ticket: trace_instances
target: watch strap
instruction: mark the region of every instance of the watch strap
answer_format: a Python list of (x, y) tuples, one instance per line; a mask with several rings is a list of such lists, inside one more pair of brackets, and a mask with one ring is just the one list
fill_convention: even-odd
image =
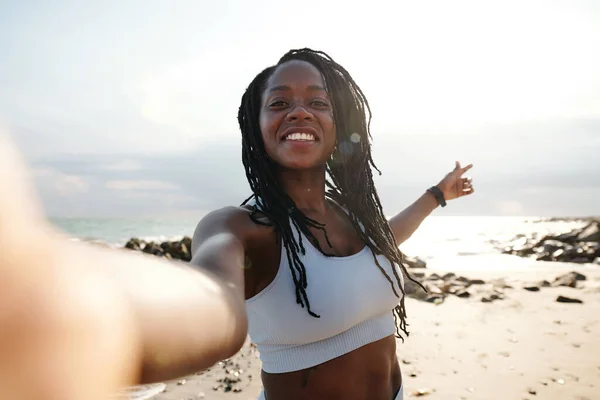
[(446, 206), (446, 202), (442, 191), (437, 186), (433, 186), (430, 188), (426, 190), (431, 193), (432, 193), (441, 207), (445, 207)]

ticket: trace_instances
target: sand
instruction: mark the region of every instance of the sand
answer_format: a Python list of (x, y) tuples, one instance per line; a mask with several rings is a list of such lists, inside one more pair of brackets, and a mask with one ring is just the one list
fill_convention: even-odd
[[(600, 268), (596, 266), (535, 262), (524, 260), (508, 270), (494, 267), (493, 262), (502, 263), (502, 256), (488, 260), (484, 257), (463, 257), (445, 262), (455, 273), (488, 281), (502, 276), (514, 288), (505, 290), (505, 299), (485, 304), (477, 292), (489, 290), (486, 285), (471, 288), (472, 296), (467, 298), (450, 297), (438, 305), (408, 298), (407, 305), (411, 334), (403, 345), (399, 340), (397, 353), (401, 364), (405, 389), (405, 398), (416, 397), (420, 389), (423, 397), (430, 399), (566, 399), (591, 400), (600, 398)], [(159, 400), (202, 399), (256, 399), (260, 391), (260, 361), (256, 352), (248, 343), (231, 361), (217, 365), (208, 371), (167, 383), (166, 391), (153, 398)], [(560, 287), (542, 288), (538, 293), (522, 289), (526, 283), (543, 279), (552, 280), (563, 272), (577, 270), (588, 277), (578, 288)], [(235, 371), (243, 378), (231, 386), (240, 392), (224, 391), (226, 386), (217, 380), (229, 377), (235, 379)], [(556, 298), (560, 295), (581, 299), (583, 304), (557, 303)], [(440, 265), (434, 266), (435, 271), (444, 272)], [(482, 263), (489, 263), (489, 268), (482, 268)], [(478, 264), (480, 269), (476, 271), (472, 267)]]

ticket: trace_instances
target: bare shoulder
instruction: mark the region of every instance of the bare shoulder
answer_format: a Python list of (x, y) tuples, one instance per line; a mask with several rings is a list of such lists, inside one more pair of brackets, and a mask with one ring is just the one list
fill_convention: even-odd
[(201, 219), (197, 225), (193, 236), (192, 245), (192, 253), (206, 240), (216, 235), (224, 234), (233, 236), (243, 244), (255, 241), (259, 237), (268, 234), (270, 224), (268, 218), (254, 207), (245, 205), (240, 207), (230, 206), (224, 207), (210, 212)]

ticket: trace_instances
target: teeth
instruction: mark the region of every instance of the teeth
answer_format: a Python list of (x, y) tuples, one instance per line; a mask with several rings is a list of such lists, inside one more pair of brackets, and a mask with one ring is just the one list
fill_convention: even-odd
[(305, 133), (292, 133), (288, 135), (287, 134), (286, 140), (292, 140), (309, 141), (313, 141), (315, 140), (314, 135)]

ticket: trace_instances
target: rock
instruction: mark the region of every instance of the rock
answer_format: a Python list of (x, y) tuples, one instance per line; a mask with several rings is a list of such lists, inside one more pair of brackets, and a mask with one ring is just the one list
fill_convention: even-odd
[(442, 279), (438, 274), (434, 273), (433, 272), (430, 276), (429, 274), (428, 280), (442, 280)]
[(442, 291), (439, 286), (434, 283), (428, 282), (426, 282), (425, 285), (426, 288), (429, 293), (434, 294), (442, 294)]
[(480, 285), (485, 284), (485, 281), (480, 279), (472, 279), (468, 281), (469, 285)]
[(492, 299), (489, 297), (485, 296), (481, 298), (481, 302), (487, 303), (492, 302)]
[(536, 284), (540, 287), (549, 287), (551, 286), (550, 282), (546, 281), (548, 280), (543, 280)]
[(442, 295), (438, 294), (431, 294), (430, 296), (429, 294), (425, 300), (427, 302), (428, 302), (436, 304), (440, 304), (443, 303), (444, 299), (444, 298)]
[(463, 289), (459, 290), (454, 294), (458, 297), (463, 298), (467, 298), (471, 296), (471, 295), (467, 290)]
[(417, 257), (413, 257), (405, 256), (405, 261), (409, 268), (426, 268), (426, 266), (427, 266), (425, 261)]
[(583, 301), (579, 299), (571, 298), (560, 295), (559, 295), (556, 300), (557, 302), (564, 303), (577, 303), (582, 304), (583, 302)]
[(449, 294), (454, 294), (458, 291), (465, 288), (465, 284), (461, 282), (453, 281), (451, 282), (445, 282), (439, 286), (440, 290), (444, 293)]
[(576, 257), (572, 259), (569, 261), (573, 263), (584, 264), (590, 262), (590, 260), (586, 257)]
[(490, 282), (494, 288), (495, 289), (512, 289), (512, 286), (507, 284), (505, 280), (501, 278), (497, 279), (495, 279), (491, 281)]
[(410, 274), (413, 278), (417, 279), (421, 279), (425, 277), (425, 273), (423, 272), (411, 271)]
[(191, 254), (190, 250), (191, 246), (191, 237), (185, 237), (179, 241), (167, 241), (160, 243), (150, 242), (146, 243), (145, 241), (136, 238), (132, 238), (125, 244), (124, 248), (140, 251), (149, 254), (170, 259), (188, 262), (191, 260)]
[(536, 260), (539, 261), (552, 261), (552, 256), (549, 254), (547, 252), (536, 257)]
[(561, 234), (557, 235), (547, 235), (536, 241), (523, 235), (518, 235), (512, 243), (502, 249), (503, 253), (517, 255), (523, 257), (533, 256), (539, 261), (554, 261), (578, 263), (588, 263), (593, 262), (595, 258), (600, 257), (600, 221), (595, 220), (588, 223), (585, 227)]
[(163, 256), (163, 251), (160, 245), (154, 242), (150, 242), (146, 244), (142, 250), (142, 252), (149, 254)]
[(592, 221), (585, 227), (583, 229), (577, 236), (577, 241), (590, 242), (600, 242), (600, 221)]
[(558, 249), (552, 253), (552, 258), (555, 259), (560, 259), (561, 256), (565, 253), (565, 249), (563, 248), (559, 248), (561, 249)]
[(543, 251), (547, 253), (554, 253), (560, 250), (564, 251), (565, 244), (562, 242), (555, 240), (545, 240), (541, 246), (542, 248), (543, 246)]
[(128, 249), (139, 251), (145, 246), (145, 242), (137, 238), (131, 238), (125, 245), (124, 247)]
[(540, 290), (540, 288), (538, 286), (534, 285), (528, 285), (530, 286), (525, 286), (524, 289), (528, 291), (535, 292), (541, 291)]
[(457, 277), (456, 276), (454, 273), (450, 272), (442, 276), (442, 280), (447, 281), (455, 280), (453, 279)]
[(571, 272), (561, 275), (555, 278), (551, 285), (555, 287), (561, 286), (565, 286), (575, 288), (577, 287), (577, 282), (580, 281), (586, 280), (586, 276), (575, 271), (571, 271)]

